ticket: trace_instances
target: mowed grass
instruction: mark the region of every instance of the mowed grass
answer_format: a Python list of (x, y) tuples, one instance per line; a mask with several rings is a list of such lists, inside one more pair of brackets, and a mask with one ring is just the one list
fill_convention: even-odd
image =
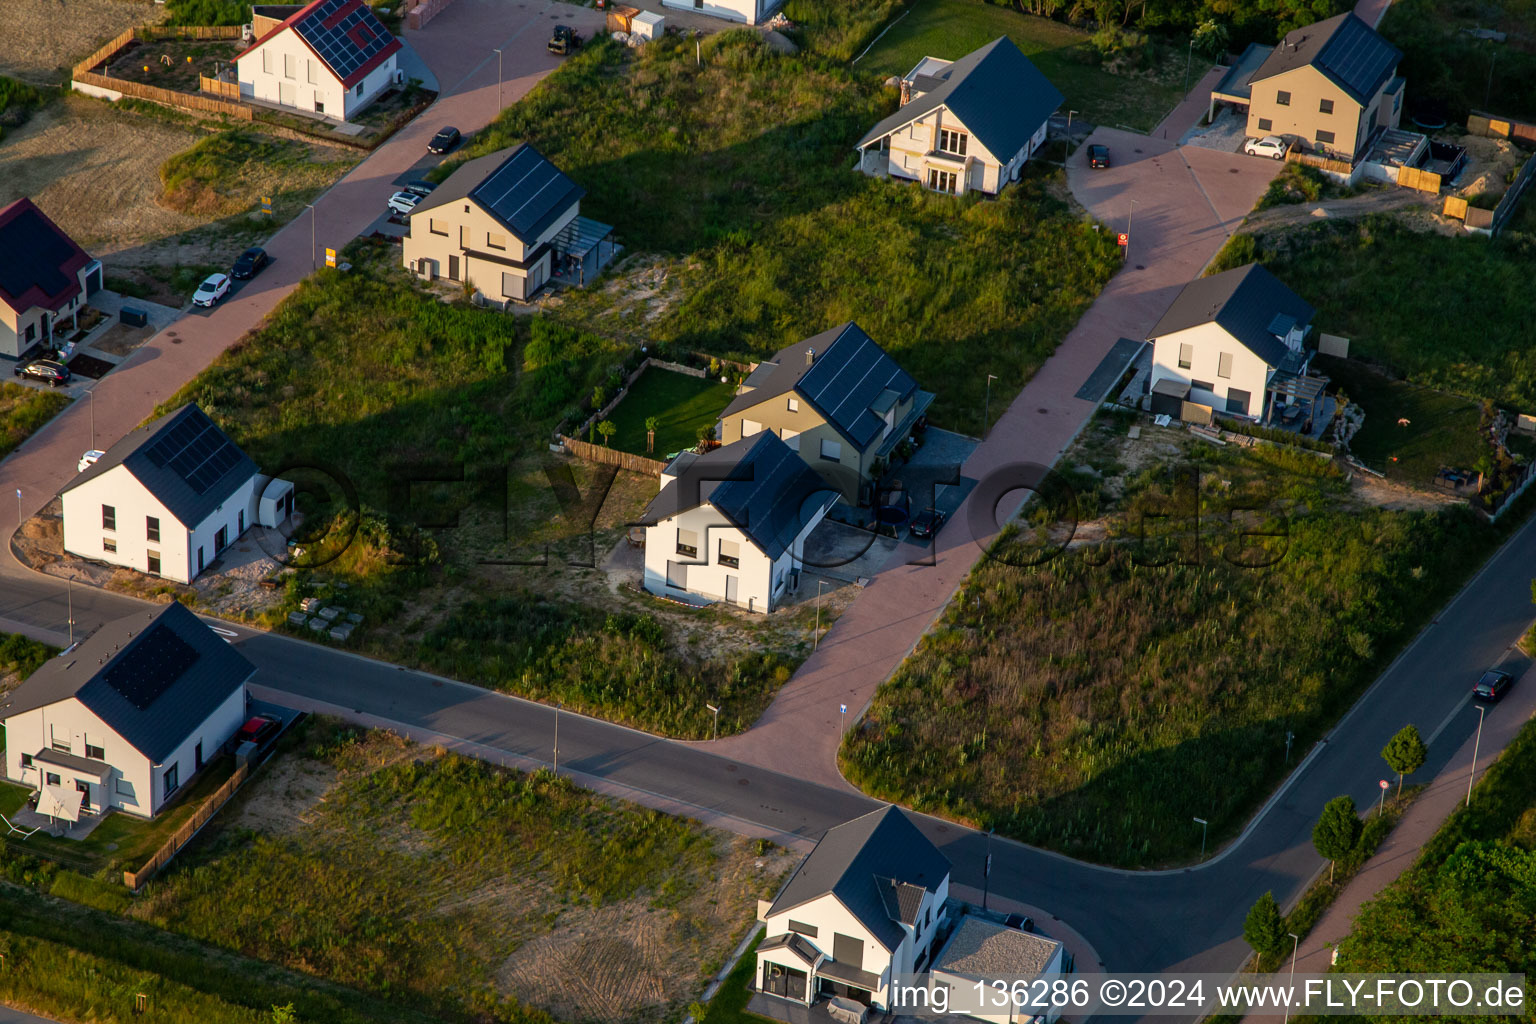
[(856, 70), (884, 77), (907, 74), (925, 55), (954, 60), (1006, 34), (1065, 97), (1063, 112), (1075, 108), (1077, 117), (1094, 124), (1124, 125), (1140, 131), (1150, 131), (1175, 107), (1182, 97), (1184, 62), (1175, 62), (1151, 75), (1111, 74), (1092, 60), (1091, 32), (1046, 18), (1023, 14), (1009, 5), (994, 5), (981, 0), (916, 0), (904, 18), (894, 24), (856, 65)]
[(19, 447), (29, 437), (70, 404), (69, 398), (50, 389), (42, 389), (0, 380), (0, 459)]
[[(736, 392), (733, 384), (720, 382), (719, 378), (697, 378), (686, 374), (650, 367), (637, 380), (609, 417), (616, 429), (610, 441), (611, 446), (623, 451), (659, 458), (696, 444), (698, 428), (713, 426)], [(654, 449), (647, 452), (646, 419), (653, 416), (658, 419)]]

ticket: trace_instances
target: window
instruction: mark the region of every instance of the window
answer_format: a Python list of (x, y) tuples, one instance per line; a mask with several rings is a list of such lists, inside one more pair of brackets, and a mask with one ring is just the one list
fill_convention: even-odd
[(114, 531), (116, 527), (115, 514), (115, 507), (107, 505), (102, 505), (102, 529)]
[(1277, 104), (1283, 106), (1290, 106), (1291, 94), (1287, 91), (1278, 91), (1276, 99)]
[(1402, 90), (1400, 90), (1394, 95), (1393, 104), (1393, 109), (1395, 113), (1398, 110), (1401, 104), (1402, 94)]
[(72, 749), (71, 744), (67, 740), (60, 740), (55, 736), (51, 736), (50, 746), (53, 750), (65, 753), (71, 753)]
[(146, 539), (152, 542), (156, 542), (160, 541), (160, 521), (158, 517), (146, 517)]
[(161, 560), (159, 552), (151, 551), (147, 553), (147, 572), (153, 575), (159, 575), (161, 571)]
[(1223, 378), (1230, 378), (1232, 375), (1232, 355), (1229, 353), (1220, 353), (1218, 363), (1218, 377)]
[(356, 85), (354, 89), (354, 96), (360, 97), (362, 93), (363, 87), (363, 82), (359, 81)]
[[(318, 62), (311, 60), (307, 62), (307, 81), (311, 84), (318, 84), (319, 80), (318, 71)], [(317, 100), (316, 109), (318, 110), (322, 109)]]
[(724, 567), (739, 568), (739, 543), (722, 539), (719, 543), (718, 563)]
[(101, 761), (105, 760), (104, 748), (85, 742), (85, 754), (87, 758)]
[(956, 193), (957, 177), (954, 172), (931, 169), (929, 173), (928, 186), (931, 190), (949, 193)]
[(164, 793), (167, 798), (171, 796), (179, 786), (179, 781), (178, 774), (179, 764), (173, 763), (164, 771)]
[(743, 419), (741, 425), (741, 435), (742, 439), (753, 436), (762, 431), (763, 428), (761, 423), (747, 419)]
[(1335, 133), (1330, 131), (1318, 130), (1315, 134), (1316, 142), (1324, 144), (1332, 144), (1335, 140)]
[(227, 545), (228, 541), (227, 533), (228, 533), (227, 527), (221, 526), (215, 533), (213, 541), (213, 549), (216, 556)]
[(796, 452), (800, 452), (799, 432), (787, 428), (782, 430), (782, 439), (791, 450)]
[(939, 144), (938, 149), (943, 152), (961, 156), (966, 156), (967, 136), (962, 133), (942, 128), (939, 133)]
[(804, 935), (810, 938), (816, 938), (818, 935), (818, 927), (806, 924), (790, 919), (788, 922), (788, 927), (790, 931)]
[(20, 759), (22, 768), (26, 768), (33, 767), (33, 755), (29, 754), (23, 753)]
[(677, 534), (677, 542), (676, 549), (678, 554), (690, 557), (697, 557), (699, 540), (697, 531), (678, 529)]
[(1246, 415), (1249, 411), (1250, 396), (1249, 392), (1237, 389), (1229, 389), (1226, 399), (1226, 411)]
[(797, 398), (793, 397), (789, 397), (787, 400), (787, 411), (794, 413), (799, 411), (799, 402)]
[(448, 229), (434, 218), (429, 218), (428, 225), (428, 229), (431, 234), (447, 237), (449, 233)]
[(45, 781), (47, 785), (54, 785), (56, 786), (61, 784), (61, 778), (59, 774), (50, 772), (46, 774)]
[(487, 246), (492, 249), (503, 250), (507, 249), (506, 242), (506, 236), (502, 234), (487, 233)]
[(666, 584), (670, 589), (687, 590), (687, 564), (669, 560), (667, 564), (667, 571)]
[(1319, 107), (1319, 112), (1323, 114), (1332, 114), (1334, 111), (1334, 101), (1330, 99), (1321, 99)]
[(1191, 389), (1202, 390), (1208, 392), (1214, 392), (1214, 385), (1210, 382), (1198, 380), (1191, 380)]
[(123, 778), (118, 778), (115, 782), (115, 791), (118, 796), (125, 797), (128, 802), (136, 802), (132, 784)]
[(841, 442), (823, 439), (820, 446), (820, 458), (831, 461), (841, 461)]
[(296, 79), (296, 57), (292, 54), (284, 54), (283, 59), (284, 73), (284, 77), (288, 79)]
[(1192, 367), (1193, 349), (1192, 344), (1180, 344), (1178, 356), (1178, 368), (1183, 369), (1188, 369)]
[(1271, 119), (1265, 118), (1259, 118), (1257, 121), (1257, 129), (1261, 132), (1268, 132), (1272, 130), (1273, 124)]
[(262, 70), (264, 74), (272, 74), (272, 68), (271, 51), (262, 49)]
[(30, 342), (36, 339), (36, 323), (28, 323), (25, 334), (25, 340)]
[(103, 549), (105, 553), (117, 553), (117, 544), (114, 539), (104, 538), (102, 543)]

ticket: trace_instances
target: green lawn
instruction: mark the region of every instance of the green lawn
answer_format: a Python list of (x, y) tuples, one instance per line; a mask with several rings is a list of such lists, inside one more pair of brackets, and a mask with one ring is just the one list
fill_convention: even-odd
[[(637, 381), (609, 417), (616, 429), (609, 443), (616, 449), (661, 459), (670, 453), (693, 446), (697, 441), (697, 430), (701, 427), (712, 427), (734, 395), (735, 387), (716, 378), (700, 378), (652, 367), (648, 369)], [(658, 417), (654, 449), (648, 453), (645, 420), (652, 416)]]
[(1161, 61), (1153, 74), (1113, 74), (1092, 61), (1091, 33), (1047, 18), (1022, 14), (1010, 5), (993, 5), (980, 0), (917, 0), (903, 20), (896, 22), (856, 66), (860, 72), (872, 72), (882, 77), (905, 74), (925, 55), (954, 60), (1002, 35), (1008, 35), (1065, 97), (1062, 113), (1075, 108), (1078, 117), (1095, 124), (1125, 125), (1139, 131), (1150, 131), (1182, 99), (1185, 59)]
[(52, 390), (35, 388), (0, 380), (0, 459), (15, 450), (32, 434), (71, 403), (69, 398)]

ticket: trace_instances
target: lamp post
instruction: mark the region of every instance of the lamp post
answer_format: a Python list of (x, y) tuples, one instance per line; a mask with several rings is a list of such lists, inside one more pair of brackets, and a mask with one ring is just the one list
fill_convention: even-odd
[(986, 835), (986, 850), (984, 866), (984, 884), (982, 910), (986, 910), (988, 901), (990, 872), (992, 861), (991, 845), (994, 829), (989, 829)]
[(1469, 780), (1466, 801), (1466, 806), (1470, 806), (1470, 802), (1476, 771), (1476, 766), (1480, 741), (1480, 736), (1484, 718), (1485, 707), (1477, 704), (1476, 709), (1479, 714), (1479, 721), (1474, 744), (1474, 754), (1469, 774)]
[(69, 646), (73, 648), (73, 627), (76, 621), (73, 619), (72, 600), (72, 585), (74, 577), (72, 573), (67, 579), (68, 624), (69, 632)]
[(312, 271), (317, 269), (317, 264), (315, 252), (315, 219), (316, 213), (314, 204), (305, 204), (310, 213), (311, 231), (311, 245)]
[(1129, 256), (1131, 240), (1131, 228), (1135, 207), (1137, 200), (1131, 198), (1127, 221), (1125, 256), (1126, 263), (1129, 263)]
[(718, 724), (718, 716), (720, 708), (710, 703), (706, 703), (706, 708), (713, 714), (712, 733), (711, 740), (713, 741), (717, 738)]
[(1071, 147), (1071, 131), (1072, 119), (1076, 111), (1069, 108), (1066, 135), (1064, 142), (1065, 149), (1064, 154), (1064, 163), (1067, 156), (1070, 155)]
[(818, 579), (818, 583), (816, 603), (816, 613), (815, 630), (813, 636), (813, 651), (819, 648), (819, 625), (822, 589), (825, 584), (825, 580)]
[(498, 57), (497, 109), (497, 116), (503, 108), (502, 103), (503, 58), (502, 58), (503, 50), (500, 48), (493, 48)]
[[(1290, 982), (1293, 987), (1296, 963), (1299, 946), (1299, 935), (1295, 933), (1287, 933), (1289, 937), (1293, 938), (1293, 955), (1290, 973)], [(1288, 1022), (1289, 1008), (1287, 1005), (1284, 1015), (1284, 1021)]]
[(984, 441), (989, 434), (990, 424), (989, 408), (990, 404), (990, 385), (993, 380), (997, 378), (995, 374), (988, 373), (986, 376), (986, 389), (984, 403), (984, 414), (982, 436)]
[(1192, 57), (1193, 33), (1190, 38), (1187, 54), (1186, 73), (1184, 81), (1183, 91), (1188, 92), (1188, 80), (1192, 66)]
[(1202, 844), (1200, 858), (1202, 861), (1205, 855), (1207, 834), (1208, 830), (1208, 820), (1198, 817), (1194, 817), (1193, 821), (1202, 825)]
[(554, 774), (558, 775), (558, 740), (560, 712), (563, 703), (557, 701), (555, 710), (554, 731), (553, 768)]
[(88, 450), (95, 451), (94, 441), (95, 429), (94, 404), (94, 384), (89, 392), (90, 398), (90, 442)]

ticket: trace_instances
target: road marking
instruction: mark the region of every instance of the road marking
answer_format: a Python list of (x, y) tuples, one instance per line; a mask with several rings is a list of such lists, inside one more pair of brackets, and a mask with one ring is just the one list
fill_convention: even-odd
[(1427, 739), (1426, 746), (1432, 746), (1436, 740), (1458, 714), (1469, 704), (1471, 697), (1469, 692), (1454, 706), (1450, 712)]

